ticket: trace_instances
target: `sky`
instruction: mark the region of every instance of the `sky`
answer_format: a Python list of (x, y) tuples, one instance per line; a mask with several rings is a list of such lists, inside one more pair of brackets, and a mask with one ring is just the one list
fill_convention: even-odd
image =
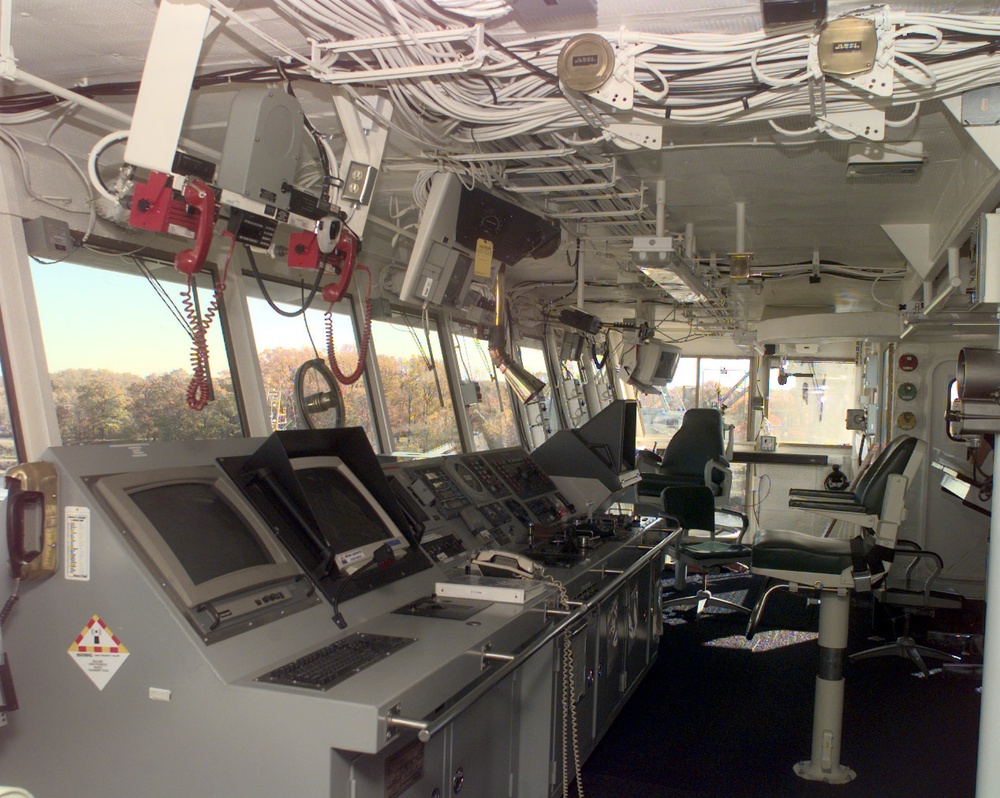
[[(190, 371), (191, 340), (146, 279), (135, 273), (129, 274), (65, 263), (32, 262), (32, 272), (50, 374), (69, 368), (108, 369), (142, 376), (180, 369)], [(251, 320), (258, 350), (309, 345), (302, 318), (288, 319), (274, 312), (263, 300), (250, 300)], [(409, 354), (414, 350), (413, 336), (399, 325), (379, 324), (378, 329), (378, 351), (384, 354)], [(321, 353), (325, 352), (324, 303), (320, 298), (307, 314), (313, 339)], [(345, 316), (335, 313), (334, 337), (337, 342), (353, 340), (353, 332)], [(217, 319), (210, 327), (209, 352), (225, 352)], [(180, 309), (180, 284), (163, 283)], [(221, 366), (212, 358), (213, 371)], [(198, 285), (207, 285), (203, 277)]]

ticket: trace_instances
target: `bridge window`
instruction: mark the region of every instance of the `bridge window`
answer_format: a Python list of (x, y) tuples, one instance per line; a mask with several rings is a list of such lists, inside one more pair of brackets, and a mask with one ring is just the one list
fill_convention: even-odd
[[(326, 303), (318, 299), (302, 313), (303, 298), (308, 293), (302, 286), (268, 280), (262, 284), (247, 283), (248, 304), (272, 430), (308, 429), (308, 424), (296, 402), (295, 381), (298, 370), (309, 361), (320, 359), (329, 367), (326, 325)], [(378, 443), (365, 376), (348, 385), (339, 385), (344, 407), (343, 425), (362, 427), (373, 447), (378, 451)], [(350, 375), (355, 369), (358, 354), (357, 335), (345, 302), (339, 302), (331, 316), (334, 349), (341, 372)], [(305, 376), (305, 396), (326, 390), (326, 384), (315, 369), (308, 369)], [(314, 426), (321, 427), (333, 425), (336, 413), (320, 413), (313, 416)]]
[(525, 409), (528, 420), (529, 434), (531, 440), (530, 449), (544, 442), (555, 430), (560, 429), (558, 417), (554, 405), (551, 380), (546, 363), (542, 340), (522, 338), (518, 343), (518, 352), (521, 363), (527, 371), (544, 382), (546, 386), (536, 397), (526, 404)]
[(846, 412), (856, 404), (856, 369), (854, 361), (783, 360), (772, 366), (769, 377), (768, 423), (779, 444), (851, 445), (854, 433), (846, 429)]
[(661, 389), (658, 395), (639, 395), (642, 418), (642, 429), (639, 442), (640, 447), (662, 449), (680, 426), (684, 413), (689, 409), (697, 407), (720, 408), (727, 424), (734, 425), (734, 441), (746, 441), (749, 400), (749, 359), (736, 359), (681, 357), (673, 380)]
[(427, 328), (419, 317), (407, 316), (396, 321), (376, 320), (372, 322), (372, 337), (378, 356), (379, 371), (393, 439), (393, 452), (403, 456), (436, 456), (461, 451), (456, 418), (441, 352), (441, 344), (433, 317), (427, 320)]
[[(220, 312), (208, 330), (209, 369), (201, 389), (211, 399), (201, 411), (190, 409), (186, 397), (192, 381), (192, 335), (182, 291), (186, 293), (185, 279), (171, 265), (134, 258), (119, 258), (86, 252), (74, 256), (74, 261), (54, 262), (31, 261), (31, 270), (61, 436), (65, 445), (112, 441), (190, 440), (235, 437), (243, 432), (233, 387)], [(187, 304), (205, 316), (213, 303), (213, 274), (197, 274), (197, 288)]]
[(520, 444), (511, 396), (503, 376), (498, 374), (492, 363), (487, 341), (466, 332), (456, 332), (453, 336), (464, 398), (466, 393), (471, 394), (465, 403), (473, 438), (473, 450), (478, 451), (505, 448)]
[[(637, 437), (637, 447), (662, 450), (677, 431), (687, 410), (698, 407), (716, 408), (720, 410), (727, 425), (733, 425), (733, 442), (746, 441), (749, 404), (749, 358), (736, 359), (681, 357), (673, 380), (661, 390), (659, 396), (639, 395), (642, 419), (642, 430)], [(733, 480), (731, 496), (737, 502), (746, 495), (746, 465), (732, 464)]]

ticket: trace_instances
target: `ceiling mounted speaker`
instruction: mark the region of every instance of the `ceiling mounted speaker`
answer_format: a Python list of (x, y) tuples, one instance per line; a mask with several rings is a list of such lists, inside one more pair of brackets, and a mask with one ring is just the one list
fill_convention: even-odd
[(615, 67), (615, 53), (609, 41), (598, 34), (586, 33), (571, 38), (563, 47), (558, 58), (558, 77), (567, 88), (581, 92), (591, 92), (597, 90), (612, 77)]
[(854, 75), (870, 72), (874, 66), (878, 45), (878, 37), (874, 19), (854, 16), (846, 16), (832, 20), (824, 26), (820, 32), (816, 48), (820, 67), (824, 74), (838, 77)]

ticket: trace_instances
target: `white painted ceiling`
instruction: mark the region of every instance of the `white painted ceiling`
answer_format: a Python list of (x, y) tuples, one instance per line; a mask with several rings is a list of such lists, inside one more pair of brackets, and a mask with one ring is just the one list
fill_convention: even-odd
[[(885, 224), (932, 224), (942, 215), (960, 216), (954, 205), (973, 165), (978, 171), (967, 194), (994, 180), (996, 171), (939, 101), (926, 102), (914, 122), (891, 133), (895, 141), (922, 141), (928, 161), (918, 177), (847, 180), (847, 142), (822, 136), (799, 139), (779, 136), (764, 122), (703, 126), (665, 124), (662, 149), (619, 151), (623, 189), (644, 190), (646, 232), (653, 217), (653, 185), (666, 180), (667, 232), (681, 232), (692, 224), (700, 257), (725, 256), (736, 249), (736, 202), (745, 202), (747, 245), (759, 267), (808, 262), (817, 254), (823, 261), (855, 267), (892, 269), (906, 266), (906, 260), (881, 227)], [(10, 42), (18, 69), (66, 87), (139, 80), (157, 12), (154, 0), (11, 0)], [(487, 24), (487, 32), (504, 42), (548, 30), (628, 30), (664, 34), (749, 34), (761, 29), (760, 3), (737, 0), (713, 0), (693, 11), (687, 1), (596, 0), (596, 10), (574, 15), (595, 5), (584, 0), (563, 0), (559, 15), (543, 23), (527, 21), (541, 0), (516, 0), (511, 16)], [(844, 311), (882, 309), (909, 298), (918, 283), (911, 270), (910, 281), (871, 283), (841, 278), (769, 280), (730, 292), (730, 309), (751, 326), (769, 307), (829, 308)], [(214, 17), (199, 71), (272, 64), (278, 48), (231, 23)], [(416, 157), (421, 148), (392, 134), (371, 214), (404, 226), (416, 222), (415, 212), (400, 217), (397, 210), (412, 205), (413, 172), (399, 167), (403, 159)], [(588, 299), (629, 303), (658, 295), (629, 282), (622, 288), (610, 288), (629, 267), (621, 246), (598, 244), (587, 261), (587, 281), (610, 286), (588, 288)], [(233, 87), (216, 87), (193, 94), (185, 134), (213, 149), (221, 148)], [(287, 49), (307, 53), (306, 32), (264, 0), (228, 4)], [(336, 139), (341, 130), (326, 86), (296, 84), (296, 92), (313, 122)], [(115, 127), (84, 110), (58, 132), (68, 148), (83, 156), (103, 130)], [(565, 251), (546, 261), (525, 263), (513, 272), (516, 279), (571, 280)], [(899, 7), (936, 13), (997, 14), (995, 4), (971, 1), (931, 2), (898, 3)], [(368, 224), (372, 256), (406, 262), (406, 237), (393, 243), (383, 226)], [(858, 7), (839, 0), (829, 0), (830, 18)], [(28, 93), (29, 86), (5, 80), (3, 96)], [(131, 98), (105, 98), (100, 100), (128, 112)], [(35, 136), (43, 135), (53, 124), (48, 122), (27, 127)], [(597, 223), (585, 231), (599, 239), (603, 228)], [(890, 118), (903, 119), (908, 109), (890, 111)], [(977, 208), (961, 208), (970, 216)]]

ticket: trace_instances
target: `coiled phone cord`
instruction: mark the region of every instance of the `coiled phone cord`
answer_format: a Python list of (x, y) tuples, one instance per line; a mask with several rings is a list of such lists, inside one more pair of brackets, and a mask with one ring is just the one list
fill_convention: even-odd
[(7, 600), (0, 612), (0, 625), (1, 627), (10, 614), (19, 599), (19, 587), (21, 579), (19, 577), (14, 579), (14, 586), (12, 594)]
[[(581, 770), (577, 713), (577, 705), (571, 632), (567, 629), (563, 634), (561, 702), (563, 726), (563, 739), (561, 745), (561, 750), (563, 777), (563, 797), (569, 798), (569, 789), (572, 782), (569, 776), (569, 758), (572, 753), (575, 777), (577, 798), (584, 798)], [(550, 575), (546, 574), (544, 579), (554, 586), (559, 594), (559, 606), (566, 610), (570, 609), (568, 596), (565, 586)]]
[(207, 336), (210, 327), (218, 312), (220, 300), (225, 289), (228, 270), (236, 242), (232, 233), (227, 231), (223, 234), (231, 239), (231, 244), (226, 260), (221, 279), (216, 283), (213, 297), (206, 314), (202, 318), (197, 311), (194, 294), (196, 287), (193, 274), (188, 274), (186, 290), (181, 292), (182, 303), (192, 335), (192, 348), (190, 356), (192, 375), (186, 393), (187, 404), (192, 410), (201, 411), (206, 407), (211, 398), (210, 369)]
[(324, 319), (326, 333), (327, 353), (331, 371), (339, 382), (345, 385), (353, 384), (360, 378), (364, 371), (371, 335), (372, 302), (370, 297), (371, 291), (371, 276), (367, 267), (359, 265), (355, 268), (368, 273), (368, 290), (365, 303), (364, 318), (364, 327), (358, 349), (358, 359), (354, 372), (345, 375), (338, 363), (334, 346), (332, 305), (327, 309)]

